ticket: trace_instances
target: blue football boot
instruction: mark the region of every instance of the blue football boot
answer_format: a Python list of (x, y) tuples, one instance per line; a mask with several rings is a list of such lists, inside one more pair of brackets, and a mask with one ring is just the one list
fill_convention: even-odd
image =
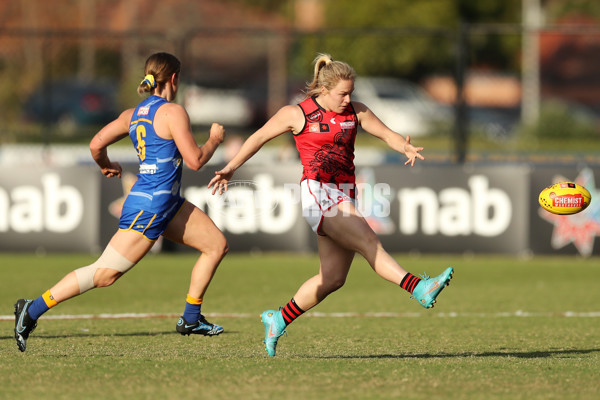
[(177, 323), (176, 327), (176, 331), (182, 335), (198, 334), (206, 336), (212, 336), (221, 334), (224, 330), (223, 327), (218, 325), (209, 323), (202, 314), (199, 319), (199, 320), (192, 323), (188, 323), (183, 317), (180, 317)]
[(32, 300), (19, 299), (14, 306), (15, 324), (14, 332), (17, 345), (20, 351), (23, 352), (26, 350), (26, 342), (30, 334), (37, 327), (37, 321), (32, 319), (29, 315), (28, 310), (29, 306), (32, 304)]

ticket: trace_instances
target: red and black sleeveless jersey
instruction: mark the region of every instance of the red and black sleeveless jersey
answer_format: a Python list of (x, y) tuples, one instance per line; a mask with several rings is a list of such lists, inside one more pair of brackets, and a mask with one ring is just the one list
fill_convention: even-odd
[(294, 137), (303, 167), (303, 173), (302, 180), (311, 179), (326, 183), (334, 183), (338, 185), (344, 183), (355, 184), (354, 147), (358, 124), (358, 118), (351, 103), (344, 112), (340, 114), (323, 109), (314, 98), (308, 98), (298, 104), (304, 113), (305, 121), (303, 129)]

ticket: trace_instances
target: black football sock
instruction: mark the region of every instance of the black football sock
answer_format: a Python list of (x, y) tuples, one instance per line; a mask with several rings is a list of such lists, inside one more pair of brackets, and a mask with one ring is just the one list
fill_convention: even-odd
[(414, 289), (421, 280), (422, 279), (418, 277), (411, 274), (412, 273), (407, 273), (400, 283), (400, 286), (411, 294), (412, 294)]
[(305, 311), (300, 308), (296, 303), (293, 297), (281, 310), (286, 326), (288, 325), (305, 312)]

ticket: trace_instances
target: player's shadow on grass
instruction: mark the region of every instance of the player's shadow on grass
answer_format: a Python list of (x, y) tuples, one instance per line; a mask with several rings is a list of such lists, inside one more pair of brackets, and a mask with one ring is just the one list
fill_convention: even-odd
[(474, 353), (460, 353), (430, 354), (426, 353), (420, 354), (390, 354), (368, 355), (350, 355), (316, 356), (307, 356), (303, 358), (336, 359), (423, 359), (446, 358), (467, 358), (500, 357), (510, 357), (532, 359), (553, 357), (559, 355), (568, 355), (587, 354), (600, 352), (600, 348), (595, 348), (591, 349), (550, 350), (530, 351), (522, 351), (524, 352), (515, 351), (501, 352), (501, 351)]
[[(175, 335), (180, 336), (180, 334), (174, 330), (171, 330), (148, 332), (104, 333), (95, 333), (82, 331), (63, 334), (59, 335), (41, 334), (33, 333), (30, 338), (50, 339), (71, 338), (82, 338), (105, 337), (148, 337), (164, 335)], [(9, 336), (0, 336), (0, 341), (8, 340), (15, 341), (14, 335)], [(237, 333), (234, 331), (228, 330), (218, 335)], [(189, 336), (195, 336), (194, 334)]]

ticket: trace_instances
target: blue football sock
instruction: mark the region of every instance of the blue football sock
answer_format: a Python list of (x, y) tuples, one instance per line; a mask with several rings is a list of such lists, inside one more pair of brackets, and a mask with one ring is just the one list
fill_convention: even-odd
[(40, 296), (34, 300), (33, 301), (28, 308), (28, 312), (30, 317), (35, 320), (36, 320), (43, 314), (47, 311), (49, 310), (49, 308), (44, 300), (42, 296)]
[(187, 302), (186, 303), (183, 317), (187, 323), (193, 323), (199, 320), (201, 313), (201, 304), (191, 304)]

